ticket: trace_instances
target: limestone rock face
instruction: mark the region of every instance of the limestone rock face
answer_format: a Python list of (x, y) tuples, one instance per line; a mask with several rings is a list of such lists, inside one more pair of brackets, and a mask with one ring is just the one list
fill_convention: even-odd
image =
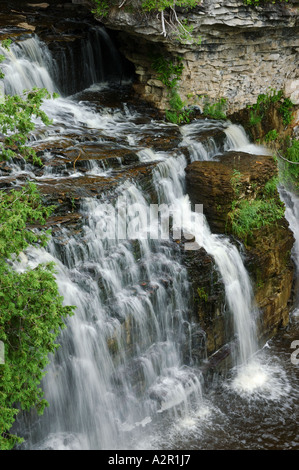
[(183, 260), (187, 268), (192, 290), (194, 310), (194, 321), (190, 323), (191, 327), (191, 352), (193, 361), (200, 360), (204, 357), (205, 352), (209, 357), (233, 339), (234, 329), (230, 323), (232, 318), (225, 313), (225, 297), (224, 286), (216, 267), (214, 260), (202, 247), (198, 250), (190, 251), (182, 251)]
[(299, 25), (298, 0), (274, 4), (266, 3), (261, 7), (245, 6), (242, 0), (204, 0), (195, 8), (187, 12), (182, 10), (177, 12), (180, 19), (188, 18), (188, 22), (193, 28), (192, 34), (194, 41), (187, 40), (183, 42), (174, 37), (162, 35), (161, 21), (156, 14), (140, 14), (140, 2), (136, 1), (132, 4), (135, 9), (133, 14), (125, 4), (122, 8), (114, 7), (107, 17), (101, 19), (108, 28), (120, 31), (119, 36), (123, 51), (127, 58), (134, 63), (139, 82), (136, 90), (159, 108), (164, 109), (167, 104), (167, 97), (161, 84), (153, 82), (157, 78), (151, 67), (151, 54), (156, 53), (168, 54), (174, 57), (180, 55), (183, 59), (184, 69), (180, 83), (180, 93), (183, 100), (190, 104), (201, 104), (201, 95), (207, 95), (212, 102), (222, 97), (227, 98), (228, 112), (233, 113), (256, 101), (258, 95), (267, 91), (270, 87), (280, 89), (293, 87), (291, 94), (297, 101), (299, 73), (298, 69)]

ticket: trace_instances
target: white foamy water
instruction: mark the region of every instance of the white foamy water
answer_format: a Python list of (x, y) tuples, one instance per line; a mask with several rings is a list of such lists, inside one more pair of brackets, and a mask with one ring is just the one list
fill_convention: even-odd
[(271, 151), (265, 147), (258, 145), (250, 143), (246, 134), (243, 127), (235, 124), (231, 124), (224, 130), (227, 136), (228, 141), (226, 146), (224, 150), (231, 150), (231, 149), (258, 155), (271, 155)]
[(276, 401), (280, 400), (284, 397), (288, 397), (291, 387), (287, 378), (286, 374), (281, 365), (277, 364), (267, 364), (260, 358), (251, 361), (239, 370), (230, 384), (229, 382), (229, 387), (236, 392), (242, 397), (247, 399)]

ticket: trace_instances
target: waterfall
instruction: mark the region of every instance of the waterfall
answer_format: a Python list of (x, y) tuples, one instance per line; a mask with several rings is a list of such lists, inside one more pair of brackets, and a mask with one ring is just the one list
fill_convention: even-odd
[(296, 284), (297, 288), (295, 288), (296, 295), (295, 304), (296, 312), (299, 312), (299, 197), (285, 188), (280, 188), (279, 190), (280, 196), (286, 206), (285, 216), (290, 225), (290, 229), (293, 231), (295, 242), (292, 250), (292, 254), (296, 268)]
[(262, 154), (268, 155), (271, 154), (270, 150), (263, 146), (250, 143), (244, 129), (241, 125), (232, 124), (226, 128), (225, 132), (227, 136), (227, 142), (225, 146), (225, 151), (232, 150), (238, 150), (244, 152), (261, 155)]
[[(179, 250), (170, 240), (147, 236), (156, 233), (156, 226), (166, 227), (169, 222), (167, 209), (159, 214), (149, 212), (149, 194), (131, 179), (131, 183), (124, 183), (101, 198), (83, 197), (79, 210), (83, 224), (77, 229), (61, 228), (58, 236), (53, 236), (46, 250), (29, 249), (18, 269), (54, 260), (57, 267), (57, 282), (65, 303), (77, 306), (59, 340), (62, 346), (51, 362), (42, 385), (50, 405), (41, 418), (27, 424), (25, 416), (20, 425), (26, 439), (25, 447), (32, 449), (126, 449), (150, 446), (156, 432), (161, 435), (171, 422), (183, 420), (194, 414), (200, 417), (203, 403), (202, 374), (183, 347), (190, 342), (189, 310), (191, 303), (191, 293), (186, 268), (182, 265)], [(141, 164), (156, 162), (152, 175), (152, 185), (160, 207), (175, 207), (177, 220), (182, 222), (181, 228), (188, 233), (214, 258), (225, 288), (227, 304), (235, 323), (235, 330), (239, 345), (238, 366), (249, 363), (258, 348), (255, 329), (256, 311), (249, 277), (237, 248), (225, 237), (212, 233), (203, 214), (192, 211), (189, 199), (185, 193), (184, 170), (188, 161), (183, 153), (156, 152), (138, 145), (138, 137), (145, 127), (125, 108), (114, 113), (105, 109), (98, 111), (84, 103), (68, 98), (46, 101), (43, 107), (53, 121), (54, 131), (43, 130), (35, 139), (62, 137), (66, 128), (83, 135), (92, 130), (94, 139), (102, 143), (102, 131), (108, 139), (117, 138), (130, 149), (132, 144)], [(6, 92), (19, 93), (26, 80), (28, 86), (45, 86), (51, 91), (56, 90), (59, 72), (46, 47), (35, 36), (14, 44), (5, 64)], [(213, 159), (222, 150), (212, 138), (206, 146), (195, 141), (191, 135), (216, 124), (209, 121), (201, 121), (182, 128), (182, 147), (188, 147), (192, 161)], [(240, 127), (219, 122), (219, 126), (226, 134), (225, 149), (253, 149)], [(93, 52), (88, 45), (86, 52), (91, 71), (95, 66)], [(97, 162), (88, 170), (92, 177), (100, 171)], [(86, 86), (99, 77), (92, 72), (88, 74)], [(71, 184), (76, 184), (76, 173), (71, 175)], [(52, 172), (51, 177), (59, 179), (59, 173)], [(158, 127), (160, 131), (165, 124), (154, 123)], [(100, 168), (106, 178), (111, 174)], [(39, 184), (44, 176), (35, 178)]]
[(51, 93), (56, 92), (63, 96), (67, 96), (82, 90), (95, 83), (115, 80), (119, 82), (126, 77), (122, 65), (122, 60), (118, 52), (104, 28), (98, 27), (90, 30), (86, 39), (79, 40), (74, 52), (74, 45), (67, 42), (56, 47), (57, 60), (45, 42), (41, 41), (37, 35), (32, 35), (25, 39), (13, 42), (8, 50), (0, 46), (0, 52), (6, 59), (1, 66), (5, 75), (4, 83), (5, 93), (12, 95), (17, 94), (22, 95), (24, 90), (30, 90), (34, 87), (45, 88)]
[(9, 50), (5, 49), (0, 46), (0, 52), (6, 59), (1, 66), (5, 75), (4, 82), (5, 94), (16, 95), (14, 94), (22, 95), (24, 90), (30, 90), (34, 87), (45, 88), (51, 93), (58, 91), (55, 84), (55, 80), (57, 80), (58, 72), (55, 62), (46, 44), (39, 40), (38, 36), (33, 36), (21, 41), (12, 43)]
[[(27, 445), (35, 446), (34, 441), (38, 438), (38, 448), (52, 448), (55, 442), (56, 448), (119, 449), (129, 444), (124, 439), (129, 431), (132, 440), (137, 429), (140, 438), (139, 428), (155, 419), (156, 414), (167, 412), (185, 414), (189, 411), (191, 404), (201, 403), (201, 377), (199, 372), (183, 365), (181, 347), (185, 333), (186, 299), (188, 295), (188, 284), (186, 271), (174, 257), (171, 248), (141, 237), (137, 246), (138, 259), (129, 240), (110, 239), (115, 224), (113, 208), (105, 203), (90, 199), (83, 201), (81, 211), (85, 221), (80, 237), (65, 232), (63, 243), (52, 240), (47, 252), (33, 250), (27, 253), (29, 265), (54, 260), (59, 268), (57, 279), (66, 303), (77, 305), (76, 314), (68, 323), (68, 327), (61, 337), (63, 347), (53, 361), (44, 382), (44, 388), (51, 406), (32, 435), (27, 440)], [(126, 224), (122, 211), (138, 203), (140, 213), (140, 225), (145, 228), (143, 216), (147, 209), (147, 204), (140, 190), (135, 186), (123, 187), (122, 199), (119, 203), (120, 224)], [(46, 431), (47, 436), (40, 442)]]
[[(225, 288), (227, 302), (230, 310), (233, 315), (236, 333), (239, 343), (239, 352), (236, 360), (238, 364), (244, 364), (247, 360), (251, 358), (258, 348), (256, 333), (255, 322), (257, 313), (254, 303), (251, 282), (239, 252), (235, 246), (225, 237), (211, 233), (209, 226), (204, 216), (203, 219), (197, 222), (198, 226), (197, 233), (194, 233), (196, 239), (214, 259), (222, 278)], [(241, 127), (230, 123), (224, 130), (227, 137), (225, 144), (226, 150), (233, 150), (238, 149), (244, 151), (248, 151), (250, 144), (244, 132)], [(199, 148), (192, 143), (188, 137), (183, 143), (190, 148), (192, 160), (208, 160), (214, 158), (216, 143), (213, 147), (209, 157), (205, 148), (199, 153)], [(199, 133), (201, 124), (195, 124), (192, 125), (192, 133), (197, 125)], [(255, 149), (252, 145), (251, 150)]]

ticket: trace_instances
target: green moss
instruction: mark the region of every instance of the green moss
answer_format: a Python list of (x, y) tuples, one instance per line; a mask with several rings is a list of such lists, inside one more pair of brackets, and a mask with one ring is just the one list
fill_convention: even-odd
[(285, 210), (283, 203), (274, 198), (266, 200), (267, 199), (242, 200), (233, 202), (232, 209), (228, 215), (231, 225), (233, 234), (246, 241), (249, 236), (253, 235), (254, 230), (261, 229), (261, 228), (274, 223), (283, 218)]
[(205, 302), (209, 301), (208, 300), (208, 295), (204, 288), (203, 287), (199, 287), (198, 289), (197, 287), (197, 293), (200, 299), (204, 301)]

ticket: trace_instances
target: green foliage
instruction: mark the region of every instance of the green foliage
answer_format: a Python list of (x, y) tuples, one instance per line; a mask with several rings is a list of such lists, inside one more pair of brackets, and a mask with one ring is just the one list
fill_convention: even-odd
[[(9, 50), (10, 44), (11, 44), (11, 40), (10, 39), (6, 39), (1, 41), (1, 46), (5, 49)], [(5, 56), (1, 54), (0, 55), (0, 63), (4, 61), (5, 60)], [(1, 69), (0, 72), (0, 79), (2, 79), (4, 78), (4, 74)]]
[[(58, 291), (53, 264), (42, 265), (20, 272), (14, 269), (13, 262), (18, 260), (19, 254), (32, 245), (45, 247), (48, 239), (48, 233), (37, 228), (44, 224), (54, 207), (45, 207), (35, 184), (29, 182), (20, 190), (0, 191), (0, 340), (5, 349), (5, 362), (0, 364), (0, 450), (12, 449), (16, 443), (20, 443), (23, 440), (9, 432), (20, 409), (25, 410), (35, 407), (38, 413), (42, 413), (47, 403), (44, 399), (40, 383), (45, 373), (45, 368), (49, 361), (49, 354), (53, 354), (58, 346), (54, 341), (65, 324), (65, 318), (73, 312), (73, 307), (63, 305), (63, 300)], [(32, 117), (40, 118), (47, 125), (50, 121), (41, 109), (42, 99), (51, 97), (45, 89), (26, 92), (24, 97), (14, 96), (5, 96), (0, 108), (0, 131), (4, 137), (0, 149), (1, 158), (5, 160), (18, 155), (27, 158), (31, 157), (34, 162), (41, 163), (31, 148), (27, 146), (29, 134), (34, 128)], [(4, 45), (9, 48), (9, 40)]]
[(58, 346), (55, 342), (56, 337), (64, 326), (64, 318), (72, 313), (72, 307), (63, 306), (63, 299), (59, 294), (54, 274), (54, 264), (41, 265), (23, 272), (17, 272), (7, 260), (16, 257), (30, 245), (46, 246), (47, 238), (47, 233), (30, 230), (28, 224), (36, 223), (43, 224), (53, 208), (43, 206), (41, 198), (34, 184), (29, 182), (22, 190), (15, 190), (8, 193), (0, 192), (0, 340), (5, 344), (5, 363), (0, 365), (0, 449), (10, 449), (15, 443), (20, 441), (16, 436), (12, 436), (9, 432), (19, 409), (27, 410), (34, 406), (41, 414), (47, 404), (39, 387), (45, 367), (48, 363), (48, 354), (54, 352)]
[(176, 62), (175, 64), (171, 58), (166, 59), (163, 55), (159, 55), (154, 57), (152, 63), (152, 67), (155, 71), (157, 73), (157, 77), (167, 88), (172, 89), (176, 88), (179, 80), (180, 80), (184, 67), (182, 63), (182, 58), (178, 56), (176, 58)]
[(276, 129), (272, 129), (265, 135), (264, 139), (266, 143), (272, 142), (278, 139), (279, 135)]
[(241, 200), (233, 203), (232, 210), (229, 214), (230, 222), (231, 220), (232, 231), (236, 236), (246, 241), (248, 236), (253, 234), (254, 230), (259, 229), (267, 225), (275, 223), (283, 217), (285, 209), (282, 203), (278, 202), (275, 198), (267, 199)]
[(264, 117), (255, 113), (257, 112), (253, 111), (250, 111), (249, 124), (251, 126), (255, 126), (261, 122), (263, 118)]
[[(21, 155), (24, 159), (29, 159), (35, 164), (42, 164), (41, 160), (37, 157), (33, 149), (27, 145), (28, 137), (29, 133), (36, 128), (32, 118), (40, 119), (44, 124), (49, 125), (51, 122), (45, 113), (41, 108), (42, 103), (45, 98), (57, 97), (57, 94), (50, 95), (46, 89), (33, 88), (31, 91), (24, 91), (24, 97), (5, 95), (0, 105), (0, 133), (4, 135), (4, 139), (0, 144), (0, 160), (6, 160)], [(12, 40), (7, 39), (1, 42), (2, 47), (8, 50)], [(0, 56), (0, 64), (5, 58), (4, 56)], [(0, 71), (0, 78), (4, 77), (3, 71)]]
[[(282, 89), (278, 91), (270, 87), (268, 92), (263, 94), (259, 95), (255, 104), (247, 106), (251, 110), (250, 115), (249, 122), (250, 126), (254, 126), (261, 122), (266, 116), (272, 103), (279, 103), (278, 110), (282, 117), (283, 124), (286, 125), (290, 124), (292, 117), (292, 112), (293, 104), (289, 98), (284, 97), (284, 93)], [(271, 138), (274, 134), (272, 133)]]
[(292, 120), (292, 110), (294, 105), (293, 105), (292, 101), (288, 98), (284, 98), (282, 103), (281, 104), (278, 109), (280, 113), (282, 116), (283, 124), (286, 126), (290, 124)]
[(12, 254), (18, 253), (26, 249), (29, 245), (38, 245), (45, 246), (48, 238), (48, 232), (37, 232), (27, 229), (28, 224), (36, 225), (37, 224), (44, 224), (46, 219), (53, 210), (53, 206), (43, 207), (41, 197), (37, 189), (35, 184), (28, 182), (22, 191), (17, 190), (13, 190), (8, 193), (0, 192), (0, 256), (4, 258), (10, 258)]
[(264, 191), (266, 196), (273, 196), (276, 194), (277, 188), (279, 182), (279, 178), (276, 176), (272, 178), (265, 184)]
[(208, 102), (206, 102), (204, 106), (203, 113), (204, 115), (213, 119), (226, 119), (226, 115), (225, 108), (227, 99), (222, 97), (219, 100), (212, 104)]
[[(7, 160), (21, 154), (26, 159), (31, 159), (33, 163), (41, 165), (41, 161), (36, 155), (32, 148), (26, 145), (28, 139), (28, 135), (35, 127), (32, 117), (40, 118), (43, 123), (47, 125), (52, 123), (41, 108), (42, 103), (45, 98), (50, 98), (51, 96), (46, 89), (35, 89), (26, 92), (23, 98), (17, 95), (13, 96), (5, 95), (3, 104), (0, 104), (0, 132), (6, 136), (3, 143), (0, 144), (0, 159)], [(58, 96), (54, 93), (53, 97)]]
[(199, 3), (198, 0), (144, 0), (142, 3), (142, 8), (146, 11), (162, 11), (170, 7), (174, 7), (176, 6), (183, 7), (187, 9), (191, 9), (193, 8)]
[(253, 6), (260, 6), (271, 3), (271, 4), (282, 3), (286, 3), (289, 1), (287, 0), (244, 0), (244, 4), (246, 5)]
[(232, 233), (246, 242), (248, 237), (252, 235), (254, 230), (259, 229), (270, 224), (275, 223), (283, 217), (285, 209), (283, 204), (277, 196), (277, 191), (278, 177), (274, 177), (267, 182), (264, 187), (263, 194), (260, 196), (250, 200), (246, 199), (240, 199), (241, 179), (242, 175), (238, 170), (234, 170), (231, 180), (231, 184), (235, 194), (236, 198), (232, 203), (232, 208), (228, 215), (228, 221), (230, 222)]
[(101, 18), (107, 16), (108, 13), (111, 5), (110, 6), (108, 0), (93, 0), (95, 7), (92, 11), (92, 13)]
[(182, 58), (178, 56), (175, 59), (175, 63), (171, 58), (167, 59), (161, 55), (153, 57), (152, 67), (157, 74), (157, 78), (164, 84), (168, 91), (168, 96), (170, 109), (165, 110), (165, 115), (167, 120), (173, 123), (178, 124), (189, 122), (189, 115), (191, 111), (184, 109), (184, 104), (178, 92), (178, 83), (181, 77), (184, 67), (182, 63)]

